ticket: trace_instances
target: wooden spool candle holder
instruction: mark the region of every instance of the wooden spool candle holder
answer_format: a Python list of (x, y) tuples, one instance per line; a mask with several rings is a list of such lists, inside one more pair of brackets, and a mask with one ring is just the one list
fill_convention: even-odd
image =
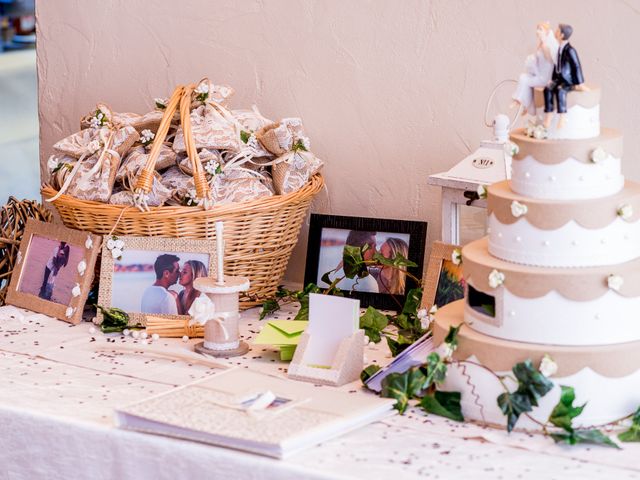
[(243, 355), (249, 351), (249, 345), (240, 339), (238, 325), (240, 317), (239, 310), (239, 293), (248, 290), (251, 284), (247, 277), (227, 277), (221, 282), (213, 278), (199, 278), (194, 281), (194, 288), (208, 296), (215, 306), (215, 314), (204, 324), (204, 341), (195, 345), (196, 352), (216, 357), (226, 357)]

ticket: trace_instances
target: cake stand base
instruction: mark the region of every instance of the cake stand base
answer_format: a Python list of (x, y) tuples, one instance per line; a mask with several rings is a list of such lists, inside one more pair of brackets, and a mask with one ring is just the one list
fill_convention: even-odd
[(211, 356), (216, 357), (227, 357), (240, 356), (246, 354), (250, 348), (248, 344), (244, 341), (240, 340), (238, 348), (227, 350), (214, 350), (204, 347), (204, 342), (197, 343), (194, 348), (195, 352), (202, 354)]

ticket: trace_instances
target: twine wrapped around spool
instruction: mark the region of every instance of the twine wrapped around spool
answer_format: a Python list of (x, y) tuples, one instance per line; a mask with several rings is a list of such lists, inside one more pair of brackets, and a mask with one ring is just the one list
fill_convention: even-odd
[(52, 213), (39, 203), (35, 201), (27, 200), (20, 201), (14, 197), (10, 197), (8, 203), (1, 208), (0, 213), (0, 306), (4, 305), (7, 290), (16, 261), (25, 226), (27, 222), (30, 218), (46, 222), (52, 222)]

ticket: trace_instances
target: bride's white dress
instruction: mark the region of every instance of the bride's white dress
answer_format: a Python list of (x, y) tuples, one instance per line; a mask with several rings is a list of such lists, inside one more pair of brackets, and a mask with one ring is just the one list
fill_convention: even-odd
[(533, 99), (533, 89), (536, 87), (545, 87), (550, 81), (553, 73), (554, 63), (547, 58), (543, 52), (542, 48), (538, 48), (535, 54), (527, 56), (525, 63), (526, 73), (522, 73), (519, 78), (516, 90), (513, 95), (513, 99), (518, 100), (527, 113), (535, 116), (535, 107)]

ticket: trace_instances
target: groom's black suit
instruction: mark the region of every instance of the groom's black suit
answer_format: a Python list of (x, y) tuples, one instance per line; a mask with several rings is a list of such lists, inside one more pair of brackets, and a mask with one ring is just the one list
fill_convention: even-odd
[(584, 81), (583, 75), (577, 52), (568, 42), (561, 50), (558, 55), (558, 59), (552, 77), (550, 84), (544, 89), (545, 107), (545, 112), (553, 112), (553, 97), (555, 93), (557, 100), (557, 113), (566, 113), (566, 98), (568, 91), (572, 90), (576, 85), (581, 85)]

